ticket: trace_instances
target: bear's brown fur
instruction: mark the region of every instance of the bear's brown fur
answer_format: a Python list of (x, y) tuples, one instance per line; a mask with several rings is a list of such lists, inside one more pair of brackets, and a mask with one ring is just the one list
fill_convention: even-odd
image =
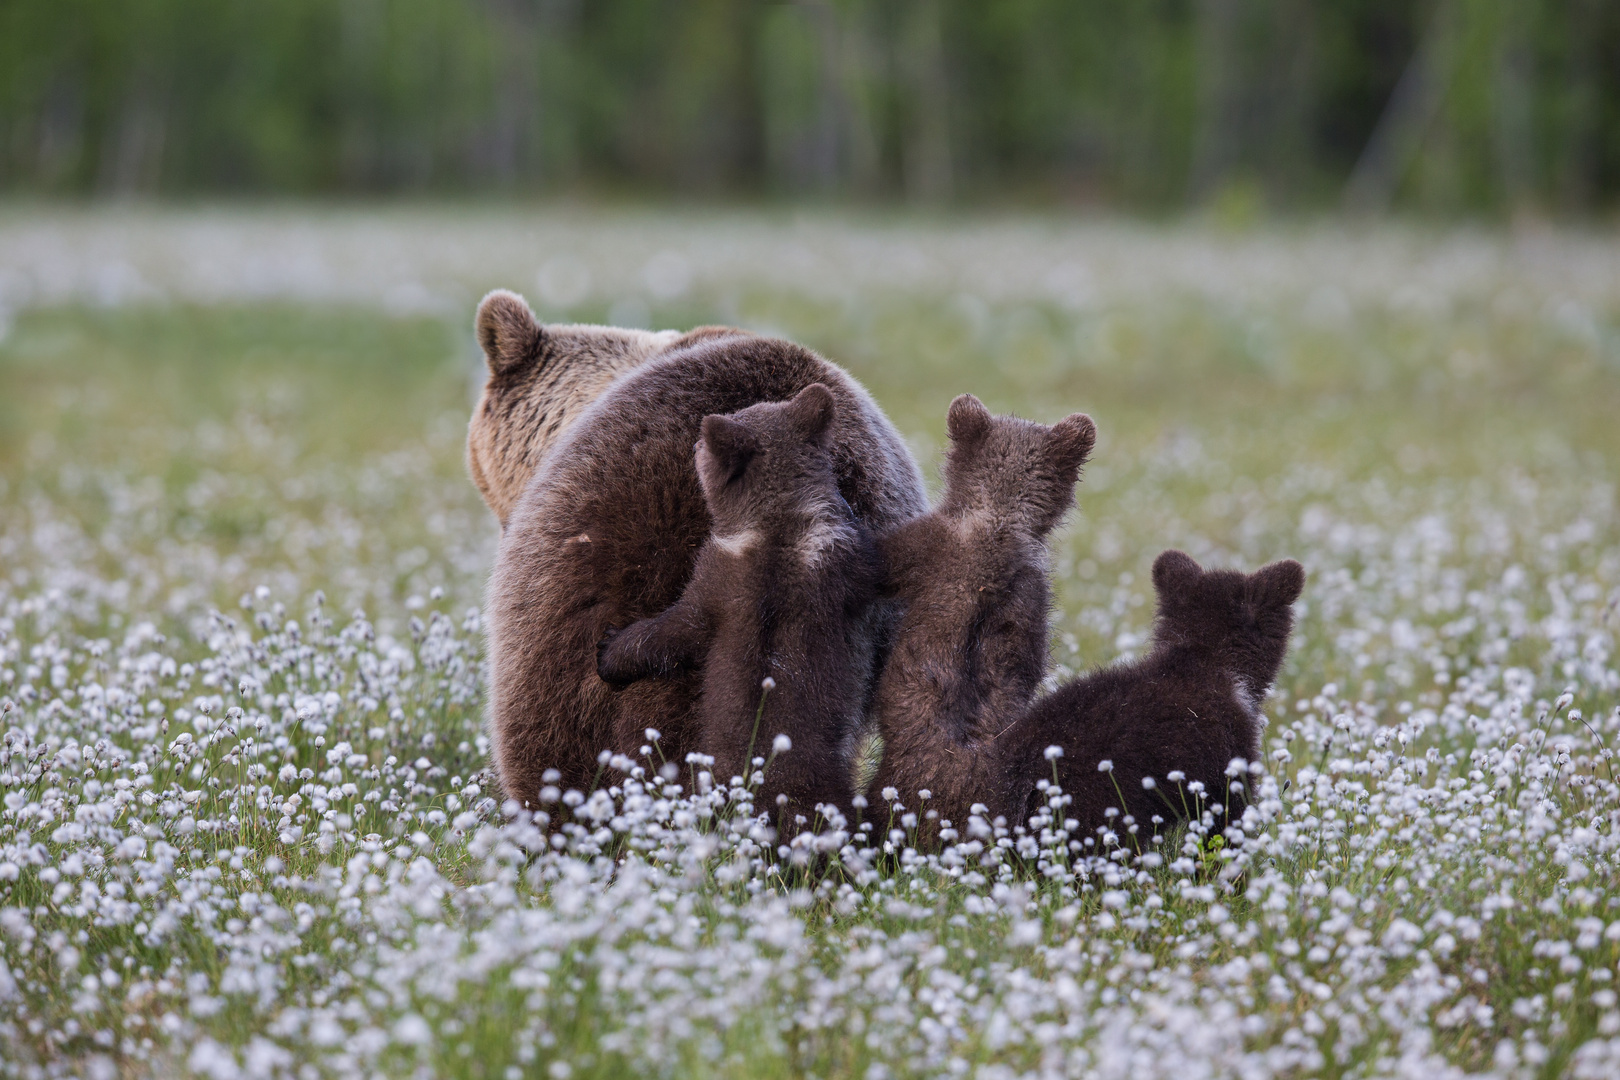
[[(840, 369), (806, 349), (775, 339), (725, 334), (666, 351), (616, 379), (552, 444), (507, 521), (490, 581), (488, 600), (489, 715), (496, 772), (507, 797), (532, 804), (548, 768), (559, 770), (561, 786), (587, 790), (599, 776), (598, 753), (607, 750), (635, 753), (648, 726), (662, 731), (661, 753), (677, 763), (697, 745), (692, 715), (700, 684), (695, 672), (644, 681), (616, 694), (597, 676), (596, 649), (605, 632), (662, 612), (681, 596), (711, 525), (692, 457), (704, 416), (737, 412), (757, 403), (789, 400), (813, 382), (824, 383), (837, 401), (828, 446), (839, 490), (857, 518), (874, 530), (887, 529), (927, 509), (920, 474), (898, 434), (870, 397)], [(877, 604), (851, 630), (856, 649), (875, 664), (895, 615), (891, 604)]]
[(657, 332), (603, 326), (539, 323), (522, 297), (503, 289), (490, 292), (480, 303), (475, 321), (477, 337), (488, 367), (488, 377), (468, 426), (467, 467), (483, 498), (503, 527), (545, 452), (616, 378), (661, 354), (704, 340), (743, 335), (744, 331), (718, 326), (700, 327), (684, 334), (672, 330)]
[[(1258, 760), (1261, 725), (1260, 707), (1283, 662), (1293, 622), (1291, 606), (1303, 588), (1305, 573), (1299, 562), (1284, 559), (1249, 575), (1227, 570), (1205, 570), (1181, 551), (1166, 551), (1152, 566), (1159, 605), (1152, 648), (1143, 659), (1101, 670), (1068, 683), (1040, 699), (1002, 740), (1006, 807), (1019, 824), (1036, 810), (1036, 781), (1053, 773), (1072, 802), (1062, 813), (1079, 821), (1085, 835), (1107, 824), (1109, 807), (1131, 817), (1140, 830), (1150, 833), (1153, 814), (1170, 821), (1220, 804), (1230, 821), (1241, 815), (1245, 793), (1229, 783), (1226, 771), (1232, 759)], [(1051, 763), (1044, 758), (1047, 746), (1062, 746), (1064, 756)], [(1112, 762), (1112, 772), (1098, 770), (1102, 761)], [(1143, 788), (1143, 777), (1155, 780), (1153, 789)], [(1202, 800), (1189, 789), (1202, 784)], [(1115, 820), (1116, 830), (1134, 822)], [(1171, 771), (1185, 775), (1171, 782)]]
[(874, 538), (840, 496), (826, 444), (836, 405), (827, 387), (813, 383), (789, 402), (754, 405), (730, 416), (704, 418), (696, 464), (714, 531), (701, 550), (690, 582), (679, 600), (663, 613), (630, 625), (604, 642), (598, 658), (598, 673), (616, 687), (701, 666), (701, 695), (696, 711), (696, 748), (712, 758), (715, 778), (744, 777), (751, 773), (750, 755), (785, 733), (792, 748), (768, 764), (758, 797), (785, 831), (795, 831), (795, 817), (808, 822), (822, 803), (850, 810), (853, 749), (867, 702), (873, 657), (861, 636), (849, 633), (877, 597), (880, 567)]
[[(924, 815), (932, 809), (938, 817), (919, 821), (925, 843), (933, 840), (939, 819), (965, 824), (971, 804), (992, 798), (1000, 781), (995, 740), (1029, 705), (1045, 672), (1049, 613), (1047, 537), (1072, 504), (1079, 473), (1096, 440), (1092, 419), (1077, 413), (1051, 427), (1012, 417), (993, 417), (975, 397), (964, 394), (953, 401), (946, 420), (951, 443), (944, 467), (946, 490), (936, 509), (886, 534), (881, 541), (887, 569), (887, 587), (904, 609), (891, 654), (879, 681), (873, 709), (884, 743), (880, 768), (867, 789), (868, 800), (877, 807), (883, 788), (897, 788), (902, 804)], [(931, 793), (925, 804), (917, 796), (922, 789)]]

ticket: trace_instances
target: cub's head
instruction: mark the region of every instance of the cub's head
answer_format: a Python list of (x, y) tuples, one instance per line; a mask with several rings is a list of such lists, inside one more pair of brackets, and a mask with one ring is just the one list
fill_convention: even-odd
[(789, 401), (756, 404), (729, 415), (706, 415), (696, 449), (696, 465), (716, 534), (733, 534), (771, 520), (848, 516), (847, 507), (842, 507), (829, 450), (836, 400), (825, 384), (811, 383)]
[(1156, 642), (1163, 646), (1188, 645), (1212, 650), (1222, 667), (1245, 680), (1254, 706), (1270, 687), (1283, 660), (1293, 623), (1292, 605), (1303, 589), (1306, 574), (1301, 564), (1293, 560), (1277, 561), (1250, 575), (1230, 570), (1205, 570), (1188, 555), (1174, 549), (1160, 554), (1153, 566), (1152, 574), (1158, 600)]
[(503, 527), (545, 452), (614, 379), (661, 354), (705, 339), (744, 333), (725, 327), (703, 327), (684, 334), (672, 330), (658, 332), (589, 325), (540, 324), (521, 295), (498, 289), (482, 299), (476, 317), (476, 334), (488, 367), (488, 378), (468, 427), (467, 468), (484, 499)]
[(944, 512), (975, 516), (1023, 530), (1038, 538), (1055, 527), (1072, 504), (1080, 471), (1095, 443), (1096, 431), (1092, 418), (1078, 412), (1051, 426), (1008, 416), (992, 416), (978, 398), (966, 393), (953, 400), (946, 419), (951, 444), (945, 463), (946, 490), (942, 506)]

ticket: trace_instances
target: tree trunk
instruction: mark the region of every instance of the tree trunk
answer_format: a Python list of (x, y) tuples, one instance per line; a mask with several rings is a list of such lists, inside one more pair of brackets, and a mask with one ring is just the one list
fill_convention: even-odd
[(907, 197), (918, 202), (936, 202), (952, 197), (954, 181), (949, 121), (949, 100), (939, 0), (916, 0), (907, 8), (900, 44), (900, 69), (907, 93), (906, 117), (901, 141), (903, 181)]
[(1378, 214), (1388, 209), (1398, 186), (1420, 148), (1425, 134), (1435, 120), (1445, 96), (1455, 18), (1451, 0), (1438, 0), (1427, 30), (1397, 84), (1360, 157), (1345, 190), (1343, 200), (1346, 210)]

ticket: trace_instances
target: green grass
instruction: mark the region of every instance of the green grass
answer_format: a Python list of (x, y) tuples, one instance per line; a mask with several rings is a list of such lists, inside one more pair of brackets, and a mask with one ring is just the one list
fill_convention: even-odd
[(1391, 1075), (1403, 1066), (1547, 1076), (1606, 1067), (1599, 1042), (1615, 1034), (1620, 803), (1604, 748), (1620, 726), (1615, 637), (1620, 627), (1620, 327), (1609, 311), (1584, 335), (1539, 312), (1465, 304), (1428, 315), (1368, 308), (1326, 323), (1285, 307), (1236, 309), (1185, 297), (1087, 310), (882, 293), (835, 305), (790, 292), (743, 292), (654, 311), (659, 326), (731, 320), (792, 335), (845, 365), (875, 393), (932, 474), (954, 394), (1046, 421), (1083, 409), (1101, 437), (1055, 556), (1053, 659), (1058, 675), (1140, 650), (1151, 622), (1150, 560), (1168, 546), (1226, 566), (1300, 557), (1310, 574), (1293, 651), (1268, 710), (1263, 824), (1241, 842), (1200, 827), (1167, 833), (1159, 866), (1126, 843), (1112, 870), (1047, 844), (983, 868), (937, 856), (836, 854), (808, 869), (774, 859), (724, 824), (684, 824), (617, 789), (618, 826), (579, 828), (562, 851), (535, 853), (482, 793), (477, 608), (496, 530), (462, 471), (460, 442), (478, 368), (465, 323), (314, 306), (25, 310), (0, 346), (0, 762), (0, 1076), (177, 1074), (534, 1076), (1127, 1075), (1152, 1067), (1195, 1075)]

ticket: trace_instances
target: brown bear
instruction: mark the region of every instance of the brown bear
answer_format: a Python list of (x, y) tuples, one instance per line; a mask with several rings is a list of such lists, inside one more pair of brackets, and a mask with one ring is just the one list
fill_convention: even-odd
[(707, 339), (746, 335), (744, 331), (718, 326), (700, 327), (684, 334), (671, 330), (658, 332), (602, 326), (539, 323), (521, 296), (505, 290), (494, 290), (479, 304), (475, 330), (487, 363), (488, 377), (469, 424), (467, 455), (468, 471), (502, 528), (544, 453), (613, 380), (658, 355)]
[[(662, 731), (659, 753), (677, 763), (698, 745), (692, 714), (701, 684), (696, 671), (638, 683), (616, 694), (596, 674), (596, 648), (606, 631), (659, 613), (677, 601), (691, 578), (695, 557), (713, 528), (694, 464), (693, 450), (704, 417), (789, 399), (814, 382), (826, 385), (836, 403), (826, 443), (840, 495), (863, 524), (877, 532), (914, 517), (927, 509), (921, 475), (899, 435), (867, 393), (839, 368), (808, 350), (778, 339), (717, 332), (665, 349), (622, 374), (557, 434), (507, 517), (488, 591), (489, 718), (495, 771), (508, 798), (533, 804), (547, 769), (558, 769), (560, 786), (588, 790), (599, 777), (598, 754), (605, 750), (636, 753), (647, 727)], [(896, 617), (892, 603), (878, 603), (850, 627), (852, 652), (863, 657), (859, 671), (874, 671)], [(491, 299), (480, 313), (480, 335), (493, 355), (508, 356), (504, 341), (534, 341), (511, 302)], [(491, 431), (509, 427), (507, 447), (527, 446), (536, 421), (527, 413), (523, 418), (492, 418)]]
[[(1052, 427), (1008, 416), (993, 417), (972, 394), (953, 400), (946, 419), (951, 445), (944, 465), (945, 493), (936, 509), (885, 534), (880, 541), (886, 564), (885, 592), (899, 601), (904, 611), (889, 659), (879, 679), (873, 710), (883, 741), (883, 758), (866, 796), (877, 807), (884, 788), (897, 788), (902, 804), (919, 813), (923, 841), (932, 843), (941, 819), (964, 825), (973, 802), (991, 799), (999, 782), (996, 739), (1028, 707), (1046, 670), (1049, 605), (1047, 538), (1073, 503), (1079, 472), (1095, 442), (1095, 425), (1085, 414), (1073, 414)], [(931, 793), (926, 805), (918, 801), (919, 790)]]
[(870, 691), (872, 652), (861, 636), (849, 633), (876, 599), (881, 567), (873, 535), (853, 514), (839, 492), (827, 443), (837, 403), (827, 387), (813, 383), (789, 402), (754, 405), (731, 415), (703, 419), (695, 463), (714, 531), (699, 552), (689, 585), (670, 609), (611, 634), (598, 653), (598, 672), (615, 687), (701, 668), (701, 689), (691, 744), (710, 758), (716, 779), (749, 776), (751, 756), (785, 734), (791, 742), (784, 756), (772, 755), (757, 796), (786, 833), (811, 820), (823, 803), (851, 809), (851, 760)]
[[(1072, 802), (1063, 812), (1089, 834), (1109, 824), (1111, 807), (1122, 815), (1113, 827), (1147, 830), (1154, 814), (1171, 821), (1220, 807), (1229, 821), (1240, 816), (1245, 803), (1242, 785), (1226, 776), (1232, 759), (1258, 760), (1262, 720), (1260, 708), (1284, 660), (1293, 623), (1291, 606), (1302, 591), (1306, 574), (1296, 560), (1277, 561), (1250, 575), (1228, 570), (1204, 570), (1183, 552), (1161, 553), (1152, 567), (1158, 607), (1152, 647), (1145, 657), (1073, 680), (1037, 701), (1002, 739), (1003, 804), (1017, 825), (1037, 810), (1037, 780), (1053, 775)], [(1054, 761), (1044, 757), (1048, 746), (1061, 746), (1064, 755)]]

